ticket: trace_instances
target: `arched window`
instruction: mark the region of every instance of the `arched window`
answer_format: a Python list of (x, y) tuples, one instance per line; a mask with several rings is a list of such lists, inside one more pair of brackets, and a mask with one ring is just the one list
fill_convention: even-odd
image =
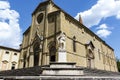
[(76, 37), (74, 35), (73, 40), (73, 52), (76, 52)]
[(16, 69), (15, 68), (15, 64), (12, 64), (11, 69), (12, 70)]
[(42, 13), (41, 13), (37, 16), (37, 21), (39, 25), (41, 22), (42, 22), (44, 14)]

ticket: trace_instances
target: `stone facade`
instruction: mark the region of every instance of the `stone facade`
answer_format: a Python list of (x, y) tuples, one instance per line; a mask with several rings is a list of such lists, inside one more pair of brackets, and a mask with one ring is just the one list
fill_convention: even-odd
[(49, 65), (50, 62), (75, 62), (76, 64), (76, 66), (86, 67), (96, 69), (111, 71), (117, 72), (116, 59), (115, 61), (114, 50), (109, 45), (90, 30), (85, 26), (83, 24), (76, 20), (60, 8), (50, 0), (49, 0), (39, 4), (38, 6), (32, 14), (32, 22), (30, 27), (25, 31), (23, 35), (23, 39), (21, 48), (21, 52), (19, 64), (19, 68), (28, 67), (38, 66), (45, 65)]
[(18, 67), (19, 58), (20, 54), (20, 50), (15, 49), (2, 46), (0, 46), (0, 71), (7, 70), (17, 69)]

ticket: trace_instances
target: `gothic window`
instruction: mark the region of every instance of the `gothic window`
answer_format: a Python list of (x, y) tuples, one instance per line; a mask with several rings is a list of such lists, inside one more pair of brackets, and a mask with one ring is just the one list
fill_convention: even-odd
[(38, 66), (39, 64), (39, 54), (40, 50), (39, 47), (39, 43), (36, 43), (34, 47), (34, 66)]
[(76, 52), (76, 37), (74, 35), (73, 40), (73, 52)]
[(43, 18), (43, 13), (40, 13), (37, 17), (37, 23), (40, 24), (42, 22)]
[(98, 49), (99, 61), (101, 58), (100, 49)]

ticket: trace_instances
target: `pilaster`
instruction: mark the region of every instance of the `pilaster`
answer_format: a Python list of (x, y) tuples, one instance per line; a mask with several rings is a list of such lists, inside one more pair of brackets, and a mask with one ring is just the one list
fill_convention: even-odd
[(33, 67), (34, 63), (34, 54), (32, 53), (30, 53), (29, 63), (29, 67)]

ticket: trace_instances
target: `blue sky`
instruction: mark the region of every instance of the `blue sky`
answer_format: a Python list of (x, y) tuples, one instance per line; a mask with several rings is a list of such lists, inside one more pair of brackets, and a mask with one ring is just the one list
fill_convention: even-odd
[[(120, 42), (119, 44), (120, 39), (119, 34), (120, 36), (120, 0), (53, 0), (55, 3), (65, 11), (75, 18), (78, 19), (78, 17), (79, 13), (82, 17), (84, 25), (85, 25), (95, 33), (103, 39), (106, 43), (112, 47), (115, 51), (116, 56), (120, 58), (120, 46), (119, 48)], [(21, 43), (22, 39), (22, 34), (31, 24), (31, 20), (32, 16), (31, 15), (34, 10), (40, 2), (45, 1), (43, 0), (0, 0), (0, 45), (16, 48)]]

